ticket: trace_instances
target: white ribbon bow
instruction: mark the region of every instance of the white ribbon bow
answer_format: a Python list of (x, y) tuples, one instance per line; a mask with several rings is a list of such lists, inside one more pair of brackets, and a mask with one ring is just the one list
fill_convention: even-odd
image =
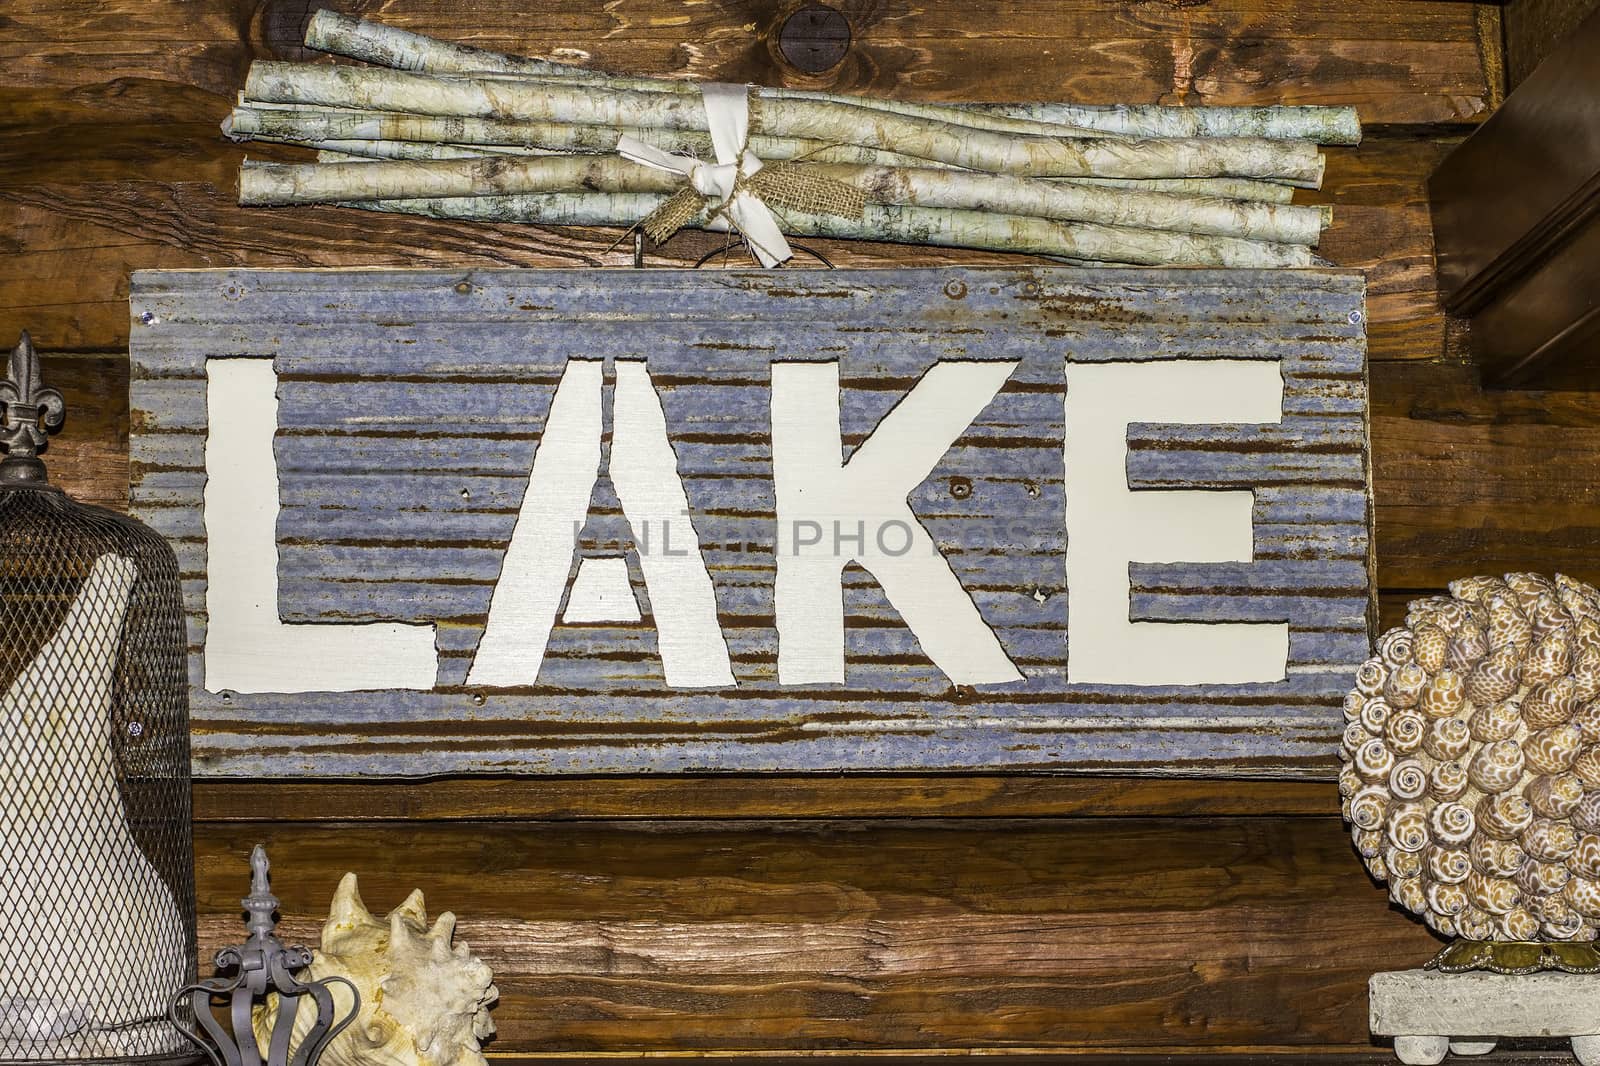
[(708, 228), (726, 231), (731, 225), (745, 236), (762, 265), (769, 268), (792, 257), (792, 252), (769, 208), (753, 193), (739, 185), (739, 179), (753, 176), (764, 164), (748, 149), (748, 87), (741, 85), (710, 83), (700, 88), (717, 163), (712, 165), (687, 156), (672, 154), (623, 134), (616, 148), (623, 157), (640, 164), (683, 175), (700, 195), (717, 199), (723, 208), (707, 224)]

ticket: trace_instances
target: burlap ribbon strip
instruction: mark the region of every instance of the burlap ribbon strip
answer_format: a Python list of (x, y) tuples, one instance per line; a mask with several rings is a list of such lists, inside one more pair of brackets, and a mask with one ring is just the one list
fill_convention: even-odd
[(618, 153), (632, 161), (685, 176), (687, 184), (644, 219), (640, 226), (658, 244), (706, 212), (705, 227), (720, 230), (735, 229), (745, 236), (763, 266), (772, 267), (793, 255), (769, 207), (775, 207), (854, 218), (862, 217), (865, 201), (861, 190), (838, 180), (808, 174), (804, 165), (785, 162), (765, 165), (748, 148), (749, 90), (744, 86), (715, 83), (700, 87), (717, 162), (713, 165), (685, 156), (668, 153), (625, 135), (618, 140)]

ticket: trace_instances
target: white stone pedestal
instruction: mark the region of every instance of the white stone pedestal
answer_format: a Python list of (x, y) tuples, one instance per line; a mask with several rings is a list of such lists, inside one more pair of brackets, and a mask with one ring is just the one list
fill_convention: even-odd
[(1549, 972), (1526, 975), (1501, 975), (1484, 972), (1445, 974), (1429, 970), (1417, 969), (1374, 974), (1369, 983), (1371, 1034), (1394, 1037), (1397, 1057), (1408, 1066), (1430, 1066), (1441, 1062), (1450, 1051), (1462, 1056), (1488, 1054), (1502, 1037), (1567, 1037), (1581, 1066), (1600, 1066), (1600, 976)]

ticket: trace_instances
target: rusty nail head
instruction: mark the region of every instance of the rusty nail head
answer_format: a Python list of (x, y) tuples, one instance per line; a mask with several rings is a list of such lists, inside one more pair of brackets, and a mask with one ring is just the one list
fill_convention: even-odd
[(958, 279), (952, 279), (945, 284), (943, 290), (945, 295), (952, 299), (963, 299), (967, 292), (967, 287), (964, 282)]
[(950, 479), (949, 486), (949, 494), (956, 499), (968, 499), (972, 493), (972, 484), (969, 478), (962, 476), (955, 476)]
[(156, 321), (156, 315), (151, 311), (146, 310), (140, 314), (139, 318), (142, 324), (146, 326), (153, 325)]
[(1022, 290), (1025, 295), (1032, 296), (1038, 295), (1040, 291), (1040, 285), (1035, 281), (1028, 281), (1023, 284)]
[(470, 294), (472, 290), (472, 286), (470, 282), (463, 280), (455, 285), (454, 290), (456, 293), (464, 295)]

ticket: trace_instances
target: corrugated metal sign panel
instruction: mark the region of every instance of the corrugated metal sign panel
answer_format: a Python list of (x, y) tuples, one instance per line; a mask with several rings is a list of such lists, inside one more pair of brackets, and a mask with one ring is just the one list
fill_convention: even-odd
[(1252, 776), (1330, 773), (1342, 694), (1367, 647), (1371, 594), (1362, 280), (1350, 272), (1028, 269), (863, 271), (139, 272), (133, 284), (133, 510), (174, 542), (187, 579), (197, 772), (220, 775), (927, 769), (1044, 769)]

